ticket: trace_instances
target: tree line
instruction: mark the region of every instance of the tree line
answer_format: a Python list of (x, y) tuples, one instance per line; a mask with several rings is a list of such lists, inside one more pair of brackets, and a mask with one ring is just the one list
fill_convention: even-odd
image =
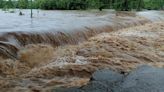
[[(78, 10), (93, 9), (97, 8), (101, 10), (104, 9), (114, 9), (118, 10), (127, 11), (134, 9), (138, 10), (147, 9), (153, 10), (164, 9), (164, 0), (33, 0), (32, 3), (32, 8), (38, 9), (53, 10), (57, 9), (60, 10)], [(30, 8), (30, 5), (29, 0), (0, 0), (0, 8), (15, 8), (26, 9)]]

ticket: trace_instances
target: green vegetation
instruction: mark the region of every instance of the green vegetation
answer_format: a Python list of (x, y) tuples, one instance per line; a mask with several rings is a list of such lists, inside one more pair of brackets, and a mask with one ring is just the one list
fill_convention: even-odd
[(30, 8), (29, 7), (28, 0), (18, 0), (18, 4), (17, 5), (19, 6), (16, 6), (22, 9)]
[(164, 0), (145, 0), (145, 8), (152, 10), (152, 9), (155, 10), (160, 9), (164, 9)]
[[(164, 9), (164, 0), (33, 0), (33, 8), (49, 10), (57, 9), (64, 10), (78, 10), (83, 9), (81, 10), (90, 9), (99, 9), (101, 10), (105, 8), (110, 9), (114, 9), (124, 11), (134, 10), (132, 9), (138, 10), (147, 9), (152, 10), (152, 9), (156, 10), (160, 9)], [(12, 8), (18, 8), (25, 9), (30, 8), (30, 5), (29, 0), (0, 0), (0, 8), (5, 8), (3, 9)]]

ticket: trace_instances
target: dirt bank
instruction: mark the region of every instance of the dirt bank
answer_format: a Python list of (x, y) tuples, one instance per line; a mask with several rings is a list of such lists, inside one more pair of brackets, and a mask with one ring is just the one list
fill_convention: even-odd
[(3, 89), (3, 92), (10, 92), (12, 89), (12, 92), (30, 92), (30, 91), (34, 92), (50, 90), (56, 87), (70, 87), (86, 85), (88, 82), (93, 72), (99, 69), (104, 69), (104, 68), (112, 70), (117, 72), (126, 74), (127, 73), (138, 66), (144, 64), (151, 65), (159, 67), (164, 67), (164, 22), (162, 21), (160, 22), (150, 23), (142, 26), (132, 27), (117, 31), (118, 32), (103, 33), (89, 39), (89, 41), (84, 42), (77, 45), (68, 45), (64, 46), (56, 47), (55, 48), (50, 45), (45, 44), (33, 45), (29, 45), (21, 48), (18, 56), (19, 60), (15, 60), (7, 59), (0, 58), (1, 62), (0, 63), (0, 88)]

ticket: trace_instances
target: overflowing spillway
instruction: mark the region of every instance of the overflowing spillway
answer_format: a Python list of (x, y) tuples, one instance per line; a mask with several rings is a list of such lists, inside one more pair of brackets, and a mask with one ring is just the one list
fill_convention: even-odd
[[(29, 16), (27, 11), (26, 14), (24, 9), (25, 16), (18, 16), (17, 13), (4, 13), (0, 14), (1, 15), (8, 18), (7, 19), (1, 18), (4, 22), (4, 25), (1, 21), (0, 28), (0, 54), (3, 56), (0, 56), (0, 92), (59, 92), (55, 91), (60, 87), (66, 87), (71, 89), (70, 87), (76, 88), (80, 88), (89, 87), (88, 85), (90, 80), (95, 81), (91, 76), (96, 71), (102, 69), (109, 69), (127, 76), (131, 70), (135, 69), (136, 67), (144, 64), (159, 67), (164, 67), (164, 21), (163, 11), (146, 11), (134, 13), (132, 12), (117, 12), (113, 11), (105, 10), (101, 12), (94, 11), (86, 12), (88, 11), (40, 11), (39, 15), (35, 14), (32, 22)], [(102, 82), (99, 88), (104, 87)], [(141, 71), (141, 73), (138, 73), (144, 76)], [(103, 79), (106, 76), (102, 75)], [(71, 92), (73, 91), (66, 90), (66, 91)], [(148, 74), (150, 78), (152, 76)], [(109, 88), (113, 88), (111, 85)], [(46, 14), (41, 15), (45, 12)], [(66, 92), (64, 91), (59, 91), (60, 92)]]
[(17, 53), (21, 47), (30, 44), (50, 44), (54, 46), (59, 46), (67, 44), (77, 44), (97, 34), (104, 32), (109, 32), (114, 31), (119, 29), (133, 26), (140, 25), (153, 21), (162, 20), (164, 20), (164, 15), (162, 11), (161, 12), (157, 11), (151, 11), (139, 12), (133, 15), (127, 13), (127, 14), (122, 13), (118, 16), (116, 11), (106, 10), (102, 12), (94, 11), (84, 12), (86, 11), (42, 11), (37, 11), (39, 10), (34, 11), (34, 18), (32, 19), (29, 18), (29, 12), (28, 10), (24, 10), (22, 11), (26, 14), (23, 16), (19, 16), (17, 12), (13, 14), (1, 12), (0, 13), (1, 16), (0, 19), (2, 21), (0, 25), (0, 47), (1, 55), (14, 59), (17, 59)]

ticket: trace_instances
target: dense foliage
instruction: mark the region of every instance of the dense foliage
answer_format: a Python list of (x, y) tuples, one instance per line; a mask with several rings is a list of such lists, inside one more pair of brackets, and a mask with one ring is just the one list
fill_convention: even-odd
[(29, 7), (28, 0), (18, 0), (18, 2), (17, 7), (22, 8), (28, 8)]
[(154, 9), (155, 10), (160, 9), (164, 9), (164, 0), (145, 0), (144, 4), (145, 2), (145, 8), (150, 9)]
[[(99, 8), (100, 10), (106, 8), (110, 9), (109, 8), (113, 9), (126, 11), (134, 9), (138, 10), (145, 9), (163, 9), (164, 7), (164, 0), (33, 0), (33, 8), (37, 8), (49, 10), (55, 9), (68, 10), (75, 10), (86, 9)], [(27, 9), (25, 8), (30, 8), (29, 1), (27, 0), (0, 0), (0, 8), (22, 8)]]
[(35, 3), (34, 1), (36, 8), (47, 9), (66, 9), (73, 10), (80, 9), (95, 8), (100, 6), (98, 4), (99, 0), (35, 0)]

